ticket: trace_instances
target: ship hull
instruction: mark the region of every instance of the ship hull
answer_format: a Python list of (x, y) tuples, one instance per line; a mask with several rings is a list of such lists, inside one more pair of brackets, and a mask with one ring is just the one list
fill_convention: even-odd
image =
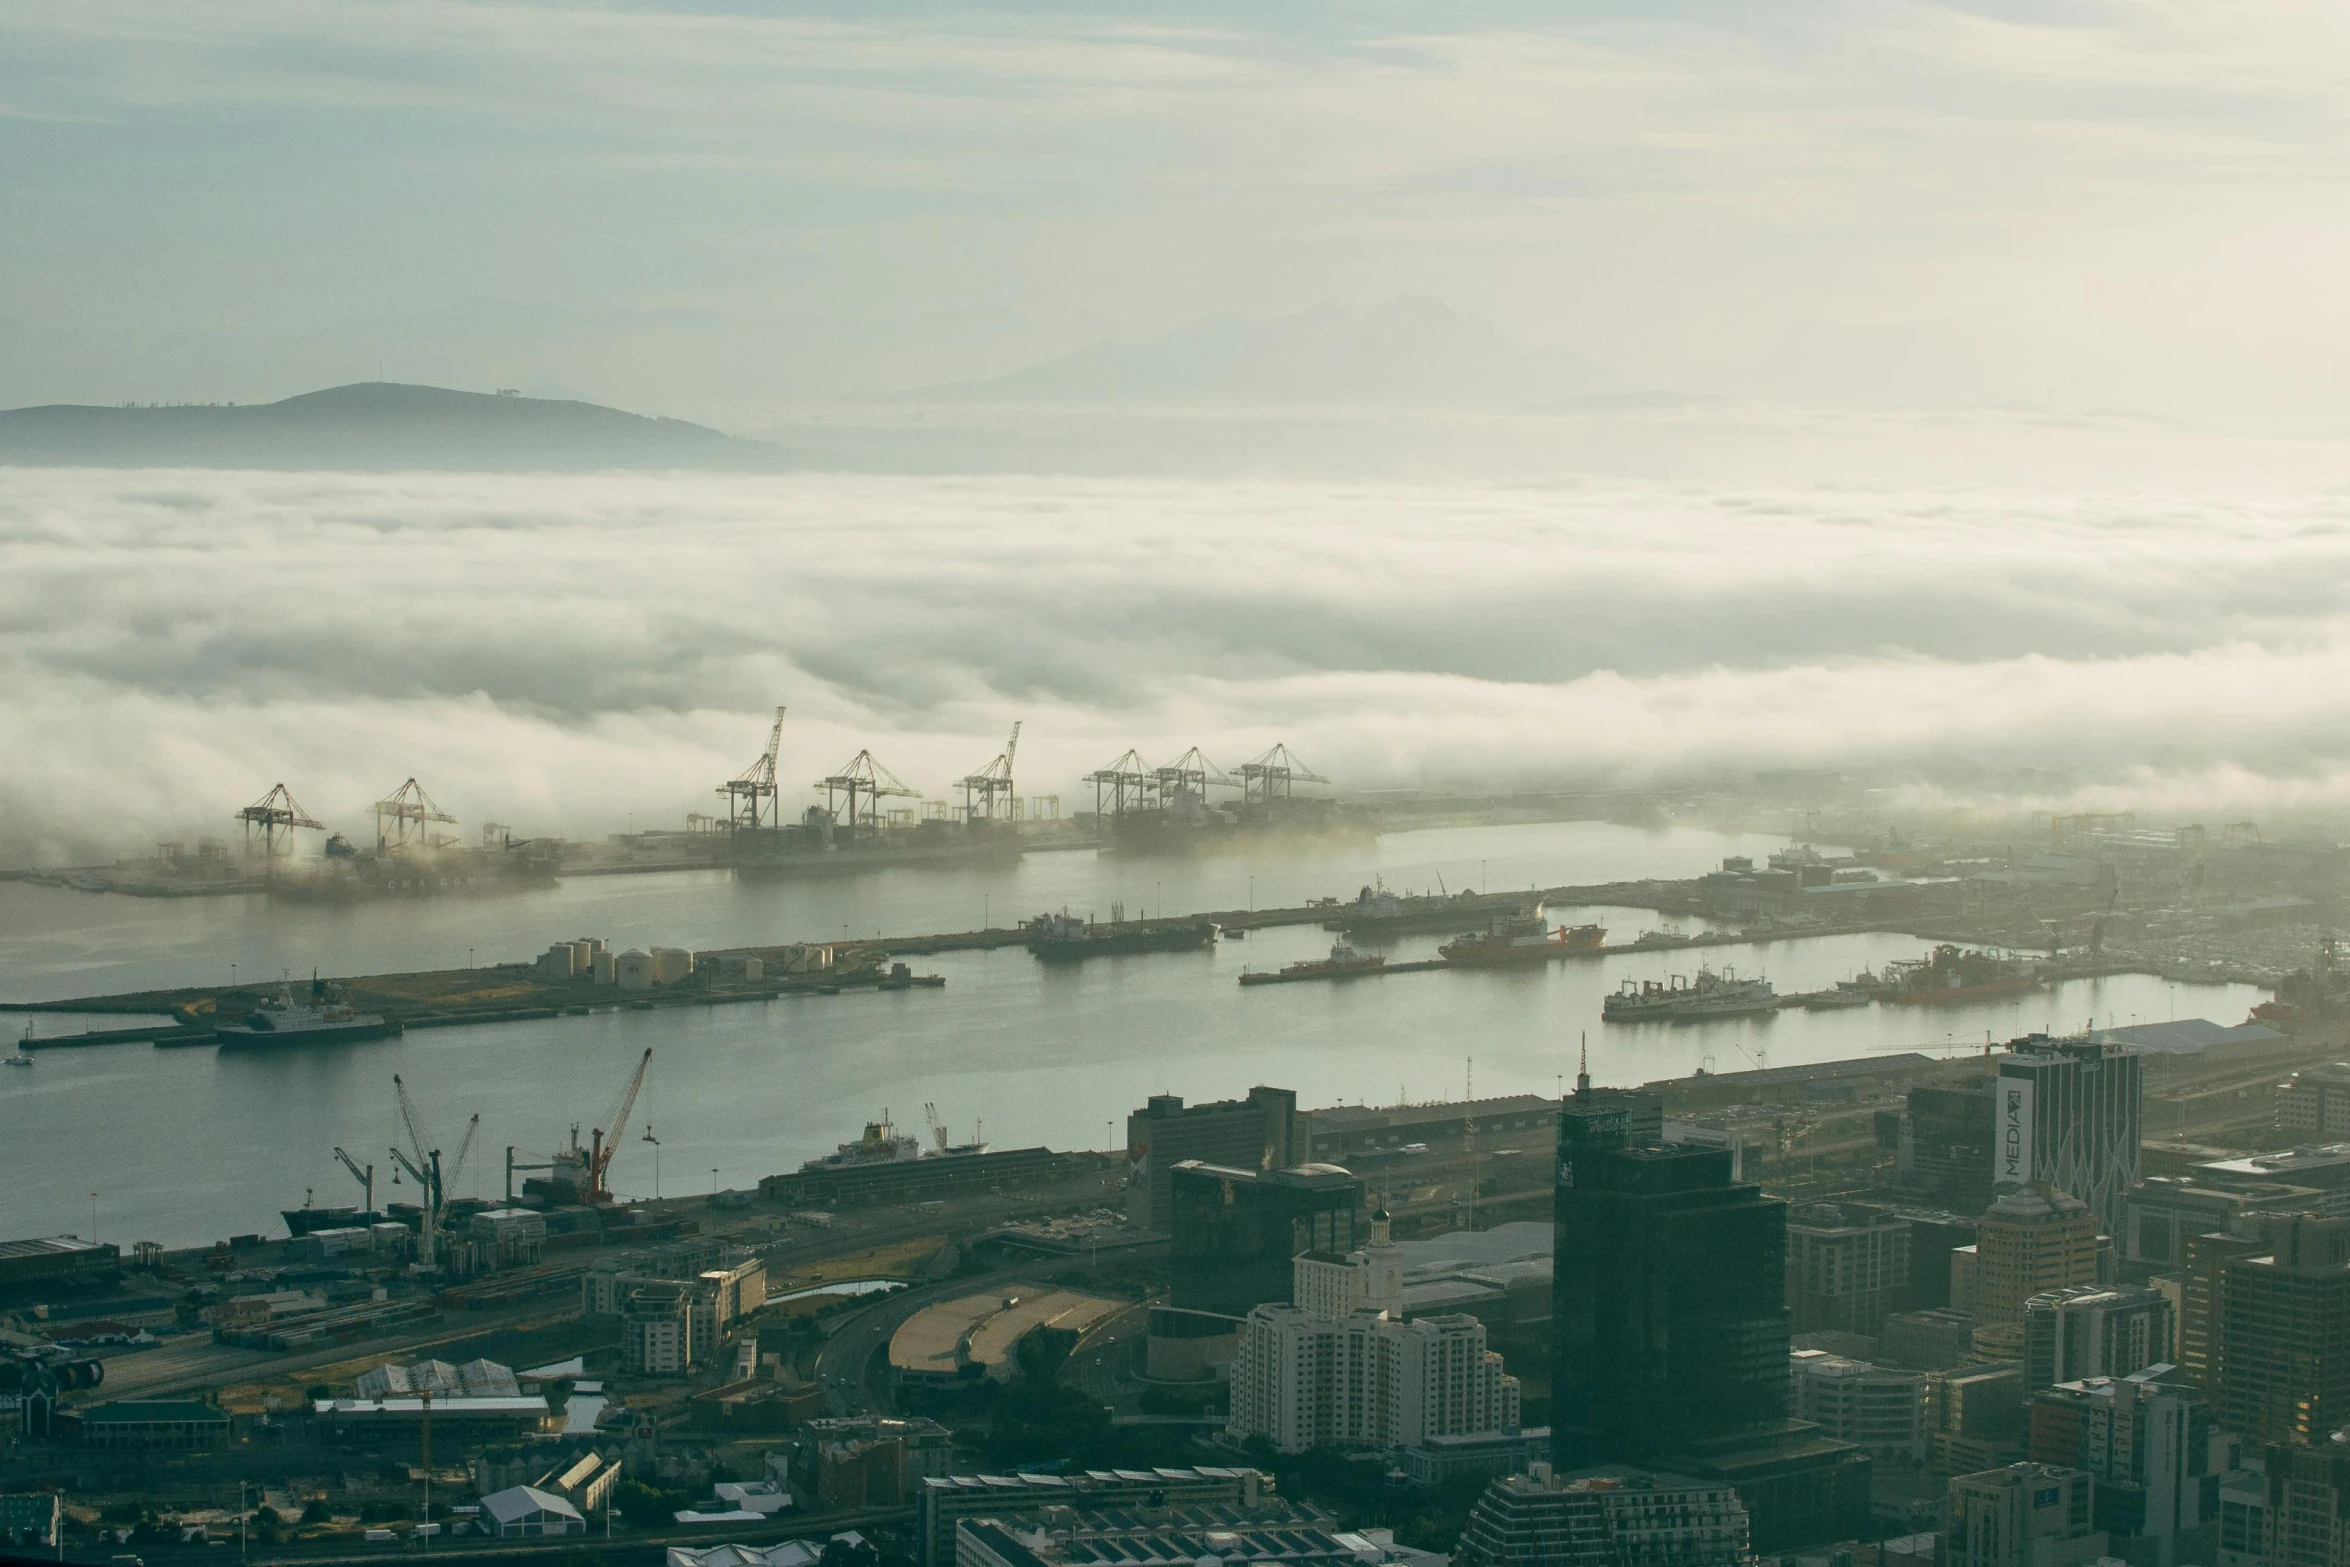
[(217, 1028), (213, 1035), (222, 1049), (280, 1049), (319, 1045), (349, 1043), (396, 1037), (402, 1032), (401, 1025), (395, 1020), (378, 1019), (372, 1021), (331, 1024), (318, 1027), (284, 1030), (258, 1030), (234, 1025)]
[(1897, 992), (1889, 998), (1898, 1005), (1955, 1005), (2031, 994), (2043, 988), (2045, 982), (2037, 976), (2024, 976), (1972, 985), (1943, 988), (1923, 988)]
[(1540, 964), (1560, 957), (1598, 954), (1604, 942), (1605, 931), (1590, 927), (1565, 933), (1568, 939), (1555, 938), (1519, 943), (1469, 939), (1439, 947), (1439, 955), (1449, 964), (1466, 967), (1496, 967)]
[(1073, 964), (1095, 957), (1142, 953), (1200, 951), (1213, 946), (1219, 929), (1212, 922), (1199, 925), (1110, 934), (1067, 937), (1041, 937), (1030, 942), (1029, 950), (1038, 960), (1050, 964)]

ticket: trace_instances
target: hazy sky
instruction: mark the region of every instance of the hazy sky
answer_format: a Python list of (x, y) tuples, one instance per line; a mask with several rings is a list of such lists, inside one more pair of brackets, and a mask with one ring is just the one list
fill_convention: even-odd
[(2350, 10), (2277, 0), (1941, 5), (1892, 0), (1546, 5), (819, 6), (452, 3), (448, 0), (18, 0), (0, 5), (0, 316), (80, 332), (282, 333), (494, 299), (536, 309), (706, 312), (800, 323), (873, 349), (970, 338), (999, 369), (1103, 335), (1142, 337), (1209, 314), (1432, 294), (1532, 342), (1579, 347), (1643, 384), (1801, 402), (2115, 407), (2297, 431), (2350, 424), (2350, 244)]

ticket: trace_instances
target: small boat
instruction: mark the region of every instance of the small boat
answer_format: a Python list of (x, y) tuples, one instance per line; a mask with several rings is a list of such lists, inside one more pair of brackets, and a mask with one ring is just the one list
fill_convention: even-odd
[(32, 1026), (28, 1021), (22, 1041), (16, 1051), (5, 1057), (0, 1057), (0, 1064), (15, 1067), (32, 1067), (35, 1063), (35, 1058), (29, 1053), (27, 1048), (32, 1040)]

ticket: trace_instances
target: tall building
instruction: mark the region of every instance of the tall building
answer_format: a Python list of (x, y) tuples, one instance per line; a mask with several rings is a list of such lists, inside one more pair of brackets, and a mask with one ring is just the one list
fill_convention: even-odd
[(2125, 1377), (2156, 1364), (2173, 1363), (2174, 1316), (2170, 1301), (2155, 1289), (2133, 1286), (2074, 1286), (2033, 1296), (2026, 1304), (2024, 1318), (2024, 1364), (2028, 1391), (2093, 1377)]
[(2219, 1382), (2221, 1351), (2220, 1329), (2224, 1314), (2229, 1264), (2239, 1258), (2265, 1254), (2271, 1251), (2270, 1230), (2289, 1221), (2287, 1216), (2246, 1215), (2233, 1222), (2226, 1230), (2191, 1236), (2186, 1241), (2180, 1280), (2179, 1363), (2183, 1371), (2207, 1392), (2215, 1393)]
[(2350, 1422), (2350, 1220), (2304, 1217), (2287, 1221), (2273, 1238), (2271, 1255), (2233, 1257), (2226, 1264), (2225, 1293), (2219, 1316), (2215, 1399), (2222, 1424), (2251, 1441), (2316, 1443)]
[(1952, 1302), (1982, 1324), (2020, 1323), (2027, 1300), (2046, 1291), (2097, 1282), (2097, 1220), (2086, 1203), (2044, 1182), (2005, 1191), (1986, 1212), (1979, 1226), (1973, 1272), (1966, 1285), (1966, 1300)]
[(1262, 1171), (1185, 1159), (1170, 1170), (1168, 1219), (1173, 1307), (1242, 1317), (1257, 1305), (1290, 1299), (1294, 1258), (1309, 1251), (1344, 1255), (1367, 1239), (1363, 1181), (1336, 1165), (1318, 1164)]
[(2093, 1526), (2092, 1478), (2082, 1470), (2024, 1462), (1953, 1478), (1948, 1487), (1948, 1527), (1941, 1567), (2078, 1567), (2106, 1554), (2107, 1538)]
[(1867, 1454), (1789, 1416), (1784, 1204), (1733, 1178), (1729, 1149), (1633, 1145), (1627, 1111), (1587, 1093), (1584, 1078), (1561, 1111), (1555, 1199), (1553, 1413), (1554, 1466), (1567, 1473), (1599, 1463), (1658, 1463), (1682, 1474), (1733, 1484), (1748, 1511), (1756, 1550), (1777, 1551), (1852, 1537), (1867, 1525), (1870, 1478)]
[(1134, 1173), (1127, 1214), (1135, 1226), (1163, 1230), (1168, 1223), (1172, 1169), (1188, 1159), (1244, 1169), (1273, 1170), (1303, 1163), (1309, 1120), (1299, 1115), (1294, 1091), (1258, 1086), (1244, 1099), (1187, 1106), (1180, 1095), (1152, 1095), (1143, 1107), (1128, 1116), (1128, 1157)]
[(1263, 1435), (1277, 1450), (1291, 1454), (1322, 1446), (1386, 1449), (1420, 1445), (1431, 1439), (1505, 1433), (1519, 1428), (1519, 1387), (1487, 1345), (1484, 1324), (1467, 1314), (1436, 1314), (1404, 1321), (1390, 1312), (1401, 1296), (1402, 1270), (1383, 1213), (1373, 1218), (1371, 1244), (1351, 1256), (1312, 1252), (1295, 1259), (1294, 1293), (1303, 1304), (1262, 1304), (1248, 1314), (1232, 1364), (1228, 1432), (1238, 1440)]
[(1730, 1179), (1730, 1153), (1721, 1149), (1628, 1145), (1628, 1116), (1618, 1108), (1583, 1103), (1579, 1093), (1562, 1110), (1555, 1200), (1553, 1418), (1555, 1467), (1564, 1473), (1605, 1462), (1636, 1462), (1725, 1436), (1774, 1429), (1787, 1419), (1788, 1318), (1785, 1303), (1785, 1204)]
[(621, 1307), (622, 1370), (639, 1374), (683, 1374), (694, 1365), (697, 1347), (693, 1335), (694, 1312), (692, 1294), (685, 1285), (666, 1282), (648, 1282), (637, 1285)]
[(1999, 1062), (1995, 1087), (1993, 1169), (1994, 1185), (2002, 1190), (2045, 1182), (2084, 1201), (2107, 1233), (2123, 1234), (2131, 1188), (2139, 1181), (2144, 1059), (2135, 1049), (2090, 1041), (2036, 1035), (2014, 1041)]
[(1816, 1203), (1795, 1209), (1788, 1218), (1785, 1293), (1792, 1333), (1830, 1331), (1873, 1335), (1881, 1330), (1886, 1316), (1908, 1304), (1912, 1240), (1909, 1222), (1879, 1210)]
[(2216, 1517), (2205, 1514), (2205, 1481), (2211, 1448), (2209, 1416), (2202, 1395), (2167, 1366), (2130, 1375), (2067, 1381), (2034, 1393), (2030, 1414), (2031, 1462), (2085, 1471), (2095, 1480), (2092, 1524), (2108, 1535), (2108, 1549), (2137, 1567), (2169, 1567), (2208, 1562), (2216, 1542)]
[(2019, 1366), (1980, 1365), (1928, 1374), (1927, 1415), (1936, 1466), (1956, 1473), (1970, 1473), (1997, 1468), (2021, 1458), (2027, 1450), (2023, 1381)]
[(2265, 1476), (2265, 1506), (2260, 1510), (2259, 1558), (2265, 1567), (2350, 1567), (2350, 1446), (2339, 1433), (2314, 1444), (2277, 1444), (2267, 1447), (2260, 1466)]
[(2290, 1076), (2279, 1112), (2278, 1128), (2296, 1143), (2315, 1144), (2350, 1140), (2350, 1063), (2337, 1062), (2301, 1069)]
[(1751, 1560), (1748, 1515), (1732, 1487), (1687, 1477), (1614, 1466), (1561, 1475), (1538, 1463), (1527, 1473), (1494, 1480), (1468, 1517), (1453, 1559), (1455, 1567), (1745, 1567)]
[(1932, 1206), (1963, 1214), (1978, 1213), (1993, 1200), (1994, 1081), (1989, 1073), (1956, 1086), (1922, 1085), (1911, 1089), (1900, 1122), (1897, 1149), (1897, 1178), (1903, 1187)]

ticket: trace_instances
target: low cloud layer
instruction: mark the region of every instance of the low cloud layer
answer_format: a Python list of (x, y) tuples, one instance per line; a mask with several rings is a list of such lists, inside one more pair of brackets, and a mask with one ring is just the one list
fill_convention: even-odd
[(1645, 778), (1780, 763), (1864, 764), (1933, 755), (2069, 769), (2095, 799), (2161, 810), (2350, 803), (2350, 496), (2220, 504), (2161, 497), (1977, 497), (1900, 493), (779, 476), (400, 477), (17, 470), (0, 477), (0, 863), (58, 862), (231, 829), (230, 814), (282, 779), (311, 810), (358, 837), (368, 804), (413, 773), (461, 820), (572, 835), (680, 823), (759, 750), (771, 706), (787, 703), (786, 784), (811, 781), (866, 744), (912, 785), (942, 797), (1023, 718), (1022, 789), (1081, 803), (1080, 774), (1133, 744), (1158, 761), (1196, 742), (1228, 764), (1281, 739), (1350, 788), (1562, 777)]

